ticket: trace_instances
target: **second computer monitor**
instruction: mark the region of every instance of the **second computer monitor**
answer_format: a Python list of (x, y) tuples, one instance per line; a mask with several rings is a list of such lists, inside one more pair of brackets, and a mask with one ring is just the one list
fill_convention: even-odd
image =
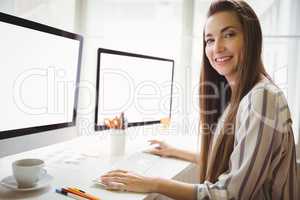
[(78, 97), (78, 87), (80, 74), (81, 54), (83, 40), (82, 36), (14, 16), (3, 13), (0, 13), (0, 30), (1, 34), (0, 41), (0, 89), (1, 93), (0, 106), (0, 140), (63, 128), (75, 126)]
[(97, 78), (96, 106), (95, 119), (95, 130), (102, 130), (106, 129), (104, 122), (105, 119), (111, 119), (123, 112), (128, 122), (128, 127), (158, 123), (163, 119), (171, 117), (172, 99), (172, 92), (174, 68), (174, 61), (170, 59), (161, 58), (143, 55), (100, 48), (98, 49)]

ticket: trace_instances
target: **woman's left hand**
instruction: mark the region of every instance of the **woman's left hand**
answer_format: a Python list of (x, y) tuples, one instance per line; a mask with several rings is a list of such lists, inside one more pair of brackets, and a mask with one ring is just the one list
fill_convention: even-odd
[(111, 171), (104, 175), (102, 175), (100, 179), (101, 179), (102, 183), (106, 185), (105, 189), (110, 190), (124, 191), (135, 192), (146, 193), (151, 192), (155, 192), (157, 186), (156, 179), (154, 178), (142, 176), (134, 173), (123, 170), (113, 170), (115, 171)]

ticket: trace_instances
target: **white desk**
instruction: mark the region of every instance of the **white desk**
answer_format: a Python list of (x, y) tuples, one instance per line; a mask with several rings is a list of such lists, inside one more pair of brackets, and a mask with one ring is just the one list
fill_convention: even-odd
[[(150, 199), (151, 195), (147, 194), (143, 194), (120, 192), (114, 192), (105, 190), (93, 183), (92, 180), (110, 169), (118, 160), (123, 159), (132, 154), (147, 148), (147, 140), (155, 138), (165, 140), (172, 144), (182, 148), (188, 148), (192, 150), (196, 150), (197, 136), (193, 135), (184, 135), (177, 133), (170, 133), (161, 130), (159, 135), (157, 134), (146, 132), (136, 129), (131, 129), (127, 136), (125, 155), (118, 157), (110, 157), (110, 138), (108, 133), (100, 132), (93, 136), (81, 136), (73, 140), (67, 142), (61, 143), (19, 154), (6, 157), (0, 159), (0, 180), (7, 176), (12, 174), (11, 163), (15, 160), (23, 158), (39, 158), (45, 160), (47, 172), (55, 178), (49, 187), (37, 191), (25, 192), (14, 192), (4, 187), (0, 186), (0, 199), (22, 199), (35, 200), (39, 199), (46, 200), (67, 199), (67, 197), (58, 194), (54, 192), (56, 188), (76, 186), (93, 194), (99, 197), (103, 200), (137, 200)], [(143, 175), (156, 176), (167, 178), (174, 178), (184, 170), (190, 166), (190, 162), (167, 158), (158, 158), (161, 159), (159, 166), (155, 166)]]

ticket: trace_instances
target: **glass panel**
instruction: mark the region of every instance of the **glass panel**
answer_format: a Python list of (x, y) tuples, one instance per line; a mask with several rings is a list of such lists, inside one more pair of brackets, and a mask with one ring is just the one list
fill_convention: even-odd
[(293, 128), (294, 130), (296, 143), (298, 143), (299, 128), (300, 120), (300, 91), (297, 87), (300, 83), (300, 72), (299, 68), (300, 60), (300, 36), (264, 36), (263, 56), (263, 60), (267, 71), (273, 79), (276, 84), (282, 89), (288, 101), (289, 106), (291, 111), (293, 122)]

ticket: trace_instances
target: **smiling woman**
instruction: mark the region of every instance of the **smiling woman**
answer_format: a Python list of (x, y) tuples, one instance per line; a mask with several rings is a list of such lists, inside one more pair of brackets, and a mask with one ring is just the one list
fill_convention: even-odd
[(150, 153), (183, 159), (198, 163), (200, 168), (200, 184), (191, 184), (158, 178), (147, 177), (121, 170), (109, 172), (101, 177), (102, 182), (107, 185), (107, 189), (111, 189), (141, 192), (153, 192), (160, 193), (175, 199), (283, 199), (287, 200), (298, 199), (296, 162), (295, 147), (292, 128), (292, 122), (288, 106), (282, 91), (276, 86), (266, 72), (261, 58), (262, 44), (262, 34), (259, 21), (255, 13), (245, 1), (225, 0), (213, 1), (209, 9), (205, 28), (203, 34), (203, 54), (200, 81), (200, 132), (201, 144), (200, 155), (195, 154), (174, 148), (165, 143), (153, 140), (159, 146)]
[(206, 27), (205, 39), (206, 45), (205, 52), (208, 58), (210, 63), (212, 63), (212, 67), (221, 75), (225, 76), (228, 81), (234, 81), (236, 77), (232, 77), (235, 73), (237, 69), (236, 68), (241, 60), (243, 44), (243, 37), (242, 26), (234, 12), (219, 12), (212, 17), (207, 20)]

